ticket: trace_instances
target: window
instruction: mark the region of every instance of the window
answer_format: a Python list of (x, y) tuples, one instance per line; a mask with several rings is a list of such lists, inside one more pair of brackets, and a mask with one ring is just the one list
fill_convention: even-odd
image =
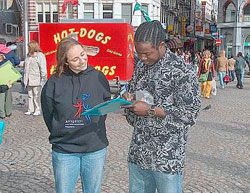
[(56, 22), (58, 22), (58, 8), (57, 4), (52, 4), (52, 12), (53, 16), (52, 14), (53, 19), (53, 23)]
[(48, 3), (37, 3), (37, 20), (39, 23), (43, 23), (43, 22), (45, 23), (58, 22), (58, 4)]
[(113, 4), (103, 4), (103, 19), (109, 19), (113, 18)]
[(250, 5), (248, 4), (244, 9), (243, 13), (244, 11), (244, 22), (250, 22)]
[(235, 22), (236, 20), (236, 15), (235, 8), (233, 4), (234, 3), (231, 3), (227, 6), (226, 11), (225, 18), (225, 22)]
[(69, 19), (73, 19), (73, 7), (72, 3), (68, 3), (67, 6), (67, 18)]
[(88, 3), (84, 4), (84, 14), (83, 14), (85, 19), (93, 19), (94, 17), (94, 5), (95, 4), (91, 3), (86, 4)]
[[(142, 3), (142, 9), (148, 13), (148, 5), (143, 5)], [(141, 23), (146, 22), (146, 20), (143, 14), (143, 12), (141, 18)]]
[(45, 4), (45, 23), (51, 23), (50, 10), (50, 4)]
[(122, 4), (122, 18), (123, 18), (126, 20), (124, 21), (130, 24), (132, 19), (132, 4)]
[(44, 22), (43, 21), (43, 4), (39, 4), (41, 3), (37, 4), (37, 9), (38, 11), (37, 15), (39, 24), (40, 23)]

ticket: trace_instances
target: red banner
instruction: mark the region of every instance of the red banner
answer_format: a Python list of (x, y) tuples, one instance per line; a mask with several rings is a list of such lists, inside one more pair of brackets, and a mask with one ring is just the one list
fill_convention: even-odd
[(64, 38), (68, 36), (68, 34), (73, 33), (77, 34), (79, 42), (83, 43), (82, 44), (94, 49), (96, 52), (96, 56), (88, 56), (89, 64), (93, 66), (98, 70), (102, 71), (106, 76), (108, 80), (113, 80), (117, 76), (119, 76), (120, 80), (128, 80), (131, 78), (133, 71), (133, 59), (134, 49), (133, 36), (134, 32), (132, 26), (126, 23), (41, 23), (39, 26), (39, 32), (40, 46), (45, 56), (46, 54), (48, 75), (50, 76), (53, 72), (56, 66), (56, 51), (58, 43)]

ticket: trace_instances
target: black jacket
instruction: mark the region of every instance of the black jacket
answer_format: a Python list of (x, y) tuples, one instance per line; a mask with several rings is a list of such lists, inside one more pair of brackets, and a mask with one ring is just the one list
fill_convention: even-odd
[(78, 153), (93, 152), (102, 149), (108, 145), (108, 141), (106, 135), (105, 116), (82, 116), (81, 113), (93, 107), (98, 104), (108, 100), (111, 98), (109, 84), (104, 74), (96, 70), (90, 65), (86, 70), (76, 74), (70, 70), (59, 77), (52, 75), (43, 88), (41, 98), (41, 103), (45, 122), (50, 132), (49, 140), (52, 145), (52, 149), (58, 152), (65, 153)]

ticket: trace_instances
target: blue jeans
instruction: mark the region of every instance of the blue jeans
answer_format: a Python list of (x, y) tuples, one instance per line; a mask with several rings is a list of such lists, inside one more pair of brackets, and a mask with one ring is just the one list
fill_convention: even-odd
[(158, 172), (147, 170), (142, 169), (138, 166), (134, 164), (128, 162), (129, 166), (129, 193), (155, 193), (157, 189), (157, 193), (182, 193), (182, 187), (183, 175), (179, 174), (175, 174), (175, 175)]
[(220, 87), (223, 88), (225, 87), (224, 84), (223, 78), (225, 77), (226, 73), (227, 72), (218, 72), (219, 79), (220, 83)]
[(56, 152), (52, 150), (52, 161), (55, 181), (55, 185), (56, 193), (75, 193), (75, 187), (80, 174), (81, 178), (82, 188), (84, 193), (101, 193), (101, 186), (104, 167), (104, 163), (106, 158), (106, 153), (107, 149), (105, 148), (95, 152), (87, 153), (83, 153), (65, 154)]
[(242, 85), (244, 83), (245, 71), (246, 70), (243, 70), (241, 76)]
[(235, 77), (234, 72), (233, 70), (229, 70), (229, 74), (231, 81), (234, 81)]

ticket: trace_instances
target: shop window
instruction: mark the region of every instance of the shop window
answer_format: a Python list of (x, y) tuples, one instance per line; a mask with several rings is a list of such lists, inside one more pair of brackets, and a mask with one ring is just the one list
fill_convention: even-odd
[(236, 20), (236, 10), (234, 5), (232, 4), (234, 3), (230, 3), (227, 7), (225, 11), (225, 22), (235, 22)]

